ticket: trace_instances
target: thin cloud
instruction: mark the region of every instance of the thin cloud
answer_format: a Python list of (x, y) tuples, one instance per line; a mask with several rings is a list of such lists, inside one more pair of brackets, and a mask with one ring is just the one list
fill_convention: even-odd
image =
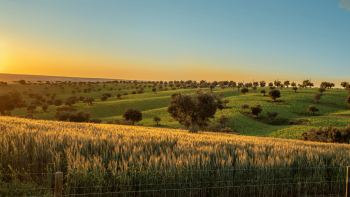
[(338, 7), (347, 9), (347, 11), (350, 11), (350, 0), (341, 0), (341, 2), (339, 2)]

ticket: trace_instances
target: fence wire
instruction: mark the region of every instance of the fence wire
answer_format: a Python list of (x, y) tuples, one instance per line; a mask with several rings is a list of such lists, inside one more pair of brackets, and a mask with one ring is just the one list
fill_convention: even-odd
[[(255, 169), (237, 169), (219, 170), (215, 169), (203, 170), (189, 170), (185, 169), (180, 171), (172, 170), (144, 170), (124, 172), (104, 172), (100, 173), (84, 172), (68, 172), (64, 173), (62, 194), (68, 197), (81, 196), (126, 197), (133, 196), (159, 197), (161, 196), (174, 197), (181, 196), (185, 197), (189, 196), (197, 197), (226, 196), (253, 197), (288, 196), (292, 197), (301, 196), (307, 197), (312, 196), (345, 196), (346, 188), (346, 167), (327, 167), (321, 168), (317, 167), (295, 168), (274, 168)], [(53, 196), (55, 185), (55, 173), (22, 173), (0, 173), (0, 196), (26, 196), (30, 197), (39, 196)]]

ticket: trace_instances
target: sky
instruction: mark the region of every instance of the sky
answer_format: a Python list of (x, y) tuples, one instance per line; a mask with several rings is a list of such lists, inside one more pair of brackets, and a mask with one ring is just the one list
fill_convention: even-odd
[(350, 81), (350, 0), (295, 0), (291, 1), (271, 0), (218, 0), (178, 0), (174, 1), (158, 0), (125, 0), (121, 1), (99, 0), (50, 0), (0, 0), (0, 73), (44, 75), (78, 77), (106, 78), (159, 81), (176, 80), (219, 81), (226, 80), (239, 82), (243, 80), (247, 82), (264, 80), (269, 83), (277, 79), (281, 81), (288, 80), (300, 83), (306, 79), (311, 79), (317, 87), (321, 81), (329, 81), (339, 85), (341, 81)]

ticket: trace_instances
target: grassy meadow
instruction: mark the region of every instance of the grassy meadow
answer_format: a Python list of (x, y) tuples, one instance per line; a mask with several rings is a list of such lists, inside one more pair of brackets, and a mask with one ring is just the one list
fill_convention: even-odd
[[(273, 103), (269, 97), (267, 87), (262, 88), (258, 87), (255, 93), (249, 87), (249, 92), (244, 95), (232, 88), (221, 89), (217, 87), (212, 90), (216, 94), (223, 93), (223, 99), (230, 100), (227, 105), (228, 109), (218, 110), (212, 123), (216, 123), (221, 115), (229, 117), (230, 121), (226, 125), (243, 135), (272, 137), (293, 139), (300, 138), (303, 132), (313, 127), (324, 127), (331, 123), (335, 127), (344, 127), (349, 123), (350, 111), (350, 107), (345, 103), (345, 99), (348, 95), (346, 90), (342, 89), (327, 89), (318, 104), (313, 98), (313, 95), (317, 93), (317, 88), (306, 88), (298, 89), (296, 94), (291, 87), (280, 89), (281, 93), (281, 98), (277, 98), (277, 102)], [(156, 116), (161, 117), (160, 127), (164, 128), (183, 129), (185, 128), (173, 120), (167, 112), (171, 93), (178, 92), (189, 94), (194, 96), (196, 89), (182, 89), (162, 91), (158, 91), (154, 95), (149, 87), (144, 87), (144, 94), (131, 94), (132, 90), (129, 84), (105, 84), (105, 88), (101, 82), (99, 85), (92, 85), (96, 89), (102, 88), (101, 92), (81, 93), (76, 93), (76, 97), (83, 96), (88, 96), (93, 97), (95, 101), (93, 106), (87, 106), (82, 102), (72, 105), (79, 110), (83, 110), (90, 113), (90, 117), (95, 117), (101, 119), (104, 123), (118, 118), (122, 118), (122, 113), (128, 108), (135, 108), (141, 111), (144, 119), (136, 124), (155, 128), (156, 124), (152, 118)], [(36, 99), (28, 96), (29, 92), (36, 93), (43, 93), (46, 86), (32, 85), (9, 85), (0, 87), (0, 93), (4, 93), (9, 91), (13, 88), (20, 92), (27, 91), (27, 95), (23, 95), (24, 100), (28, 103)], [(66, 85), (64, 94), (59, 87), (53, 86), (48, 89), (45, 93), (55, 94), (64, 101), (69, 97), (74, 95), (70, 92), (74, 89)], [(56, 106), (50, 105), (47, 113), (43, 113), (39, 105), (34, 112), (34, 116), (39, 119), (51, 120), (55, 120), (54, 114)], [(241, 104), (246, 104), (253, 106), (260, 104), (263, 110), (259, 118), (252, 117), (248, 108), (245, 113), (241, 109)], [(280, 113), (271, 125), (266, 113), (268, 111), (275, 111)], [(12, 110), (12, 115), (16, 116), (28, 114), (26, 108)], [(314, 116), (306, 110), (309, 105), (315, 105), (320, 111), (316, 112)], [(101, 101), (100, 99), (103, 93), (110, 93), (113, 95), (106, 101)], [(260, 93), (261, 88), (266, 90), (266, 96)], [(83, 85), (78, 87), (82, 90), (89, 87)], [(120, 99), (115, 96), (119, 93), (123, 96)], [(117, 90), (106, 90), (109, 88), (116, 88)], [(117, 88), (122, 88), (120, 92)], [(128, 93), (128, 95), (123, 95), (124, 93)]]
[(350, 163), (350, 146), (346, 144), (340, 144), (309, 142), (289, 139), (279, 139), (268, 137), (245, 136), (225, 133), (208, 132), (190, 133), (187, 130), (104, 124), (74, 123), (45, 120), (34, 120), (12, 117), (0, 117), (0, 131), (2, 136), (0, 140), (0, 196), (34, 196), (52, 195), (54, 186), (54, 172), (60, 171), (64, 173), (63, 195), (70, 196), (76, 194), (90, 196), (243, 196), (308, 196), (337, 194), (342, 195), (345, 191), (346, 166)]

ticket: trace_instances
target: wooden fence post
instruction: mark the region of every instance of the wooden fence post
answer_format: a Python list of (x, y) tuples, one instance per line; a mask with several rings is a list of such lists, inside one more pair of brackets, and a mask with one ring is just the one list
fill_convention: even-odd
[(346, 197), (350, 197), (350, 166), (348, 166), (347, 169), (346, 185)]
[(61, 172), (56, 172), (55, 175), (55, 184), (54, 197), (62, 197), (62, 193), (63, 179), (63, 173)]

